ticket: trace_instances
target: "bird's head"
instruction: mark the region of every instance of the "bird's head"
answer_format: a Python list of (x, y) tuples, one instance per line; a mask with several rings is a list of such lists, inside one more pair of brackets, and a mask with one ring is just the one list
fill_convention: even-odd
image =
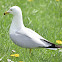
[(22, 12), (20, 8), (18, 6), (14, 6), (9, 9), (9, 10), (4, 13), (4, 15), (8, 14), (9, 13), (14, 15), (18, 14)]

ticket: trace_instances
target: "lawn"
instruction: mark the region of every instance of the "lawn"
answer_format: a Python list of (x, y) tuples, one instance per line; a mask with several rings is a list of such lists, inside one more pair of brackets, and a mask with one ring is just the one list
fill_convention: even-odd
[[(18, 46), (13, 43), (9, 36), (9, 30), (10, 26), (13, 16), (9, 14), (5, 16), (3, 15), (5, 11), (6, 11), (11, 7), (16, 5), (20, 7), (22, 9), (23, 15), (23, 21), (25, 26), (31, 29), (32, 29), (48, 40), (53, 43), (57, 44), (56, 41), (57, 40), (62, 40), (62, 12), (61, 12), (62, 10), (61, 1), (51, 0), (31, 0), (33, 1), (27, 0), (16, 0), (18, 1), (12, 0), (0, 0), (0, 58), (2, 58), (1, 62), (7, 62), (7, 59), (10, 59), (15, 62), (23, 61), (24, 62), (62, 62), (62, 52), (61, 52), (58, 50), (51, 50), (43, 48), (33, 49), (32, 48), (32, 52), (31, 56), (29, 53), (29, 49), (27, 50), (24, 48), (22, 48)], [(12, 54), (16, 54), (17, 52), (20, 56), (17, 58), (18, 57), (13, 57), (9, 56)], [(13, 50), (17, 51), (14, 53), (12, 53), (12, 49)]]

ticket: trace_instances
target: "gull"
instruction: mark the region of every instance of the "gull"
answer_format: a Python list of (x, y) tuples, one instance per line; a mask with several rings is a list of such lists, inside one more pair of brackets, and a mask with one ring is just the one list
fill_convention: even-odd
[(19, 46), (25, 48), (29, 48), (31, 52), (32, 47), (33, 48), (48, 48), (54, 50), (58, 48), (62, 48), (62, 46), (56, 45), (50, 42), (44, 38), (34, 31), (24, 26), (23, 21), (22, 15), (22, 11), (21, 11), (20, 7), (16, 6), (11, 7), (8, 11), (7, 11), (3, 14), (5, 15), (9, 13), (13, 15), (13, 19), (10, 27), (9, 34), (12, 41)]

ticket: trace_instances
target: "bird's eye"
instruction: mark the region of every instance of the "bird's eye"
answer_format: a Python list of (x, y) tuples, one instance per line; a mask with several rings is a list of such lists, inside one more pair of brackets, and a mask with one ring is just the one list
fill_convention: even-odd
[(11, 11), (13, 10), (11, 9), (10, 9)]

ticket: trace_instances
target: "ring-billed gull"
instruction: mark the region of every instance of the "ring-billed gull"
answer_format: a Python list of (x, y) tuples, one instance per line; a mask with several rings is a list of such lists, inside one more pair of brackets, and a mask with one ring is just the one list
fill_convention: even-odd
[(37, 33), (34, 31), (30, 29), (25, 27), (23, 23), (22, 13), (21, 9), (17, 6), (12, 6), (14, 7), (11, 7), (8, 11), (4, 13), (4, 15), (8, 13), (13, 14), (13, 18), (10, 28), (9, 32), (10, 31), (9, 35), (10, 33), (10, 38), (11, 38), (13, 42), (19, 46), (23, 47), (24, 48), (31, 48), (29, 49), (34, 48), (50, 48), (51, 49), (62, 48), (62, 46), (59, 46), (52, 43), (45, 39)]

